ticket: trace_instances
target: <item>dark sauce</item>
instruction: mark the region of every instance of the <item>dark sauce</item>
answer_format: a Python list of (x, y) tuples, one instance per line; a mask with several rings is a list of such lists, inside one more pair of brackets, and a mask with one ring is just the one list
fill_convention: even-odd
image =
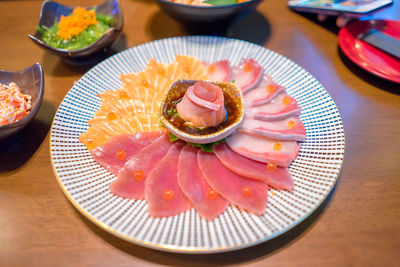
[(216, 126), (210, 127), (196, 127), (189, 125), (184, 120), (180, 118), (178, 113), (176, 110), (176, 105), (181, 101), (183, 97), (186, 92), (187, 88), (194, 84), (197, 81), (182, 81), (174, 84), (170, 91), (168, 93), (163, 110), (163, 116), (173, 125), (180, 130), (189, 134), (196, 135), (201, 135), (212, 134), (217, 132), (235, 123), (239, 118), (240, 109), (240, 105), (241, 101), (240, 96), (236, 91), (232, 89), (232, 85), (224, 83), (220, 84), (216, 83), (214, 84), (218, 86), (223, 90), (224, 96), (224, 106), (226, 115), (224, 121)]

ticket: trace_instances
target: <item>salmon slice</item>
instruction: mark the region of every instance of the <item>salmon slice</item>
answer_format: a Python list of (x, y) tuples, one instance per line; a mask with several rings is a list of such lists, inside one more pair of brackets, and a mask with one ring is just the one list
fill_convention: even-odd
[(209, 78), (206, 66), (199, 60), (193, 57), (189, 56), (181, 55), (177, 55), (175, 61), (181, 66), (183, 70), (188, 76), (187, 78), (193, 80), (208, 80)]
[(179, 157), (178, 166), (178, 183), (180, 188), (184, 194), (189, 200), (200, 216), (212, 221), (225, 211), (228, 204), (226, 200), (207, 184), (199, 168), (197, 160), (197, 149), (188, 144), (182, 150)]
[(230, 149), (228, 145), (222, 143), (212, 148), (215, 154), (220, 161), (224, 166), (232, 171), (237, 174), (249, 178), (260, 180), (277, 189), (282, 189), (291, 190), (294, 186), (294, 184), (290, 174), (288, 168), (278, 167), (272, 167), (268, 169), (266, 164), (255, 161), (242, 156), (236, 153)]
[(261, 66), (258, 62), (251, 58), (249, 59), (242, 59), (239, 65), (233, 68), (232, 74), (232, 78), (236, 86), (241, 89), (242, 93), (244, 94), (248, 91), (256, 87), (260, 82), (262, 78), (263, 74), (263, 70)]
[(255, 88), (249, 91), (243, 96), (243, 98), (245, 105), (249, 107), (262, 105), (267, 103), (274, 99), (275, 97), (285, 90), (285, 87), (279, 85), (273, 82), (272, 78), (269, 76), (264, 76), (259, 85)]
[(155, 131), (164, 130), (159, 121), (157, 114), (138, 113), (133, 116), (127, 116), (122, 118), (111, 120), (106, 120), (102, 122), (99, 122), (92, 126), (85, 132), (80, 135), (79, 140), (90, 150), (94, 148), (107, 142), (111, 137), (120, 135), (125, 134), (134, 134), (140, 132), (151, 132)]
[(229, 60), (223, 60), (212, 63), (204, 63), (207, 69), (209, 77), (210, 80), (215, 81), (221, 81), (230, 82), (231, 80), (232, 72), (230, 66)]
[(110, 186), (111, 192), (123, 198), (138, 199), (144, 199), (145, 182), (152, 170), (167, 153), (171, 145), (168, 136), (163, 136), (152, 143), (147, 145), (129, 159), (119, 171), (117, 179)]
[(272, 139), (287, 140), (304, 141), (306, 138), (306, 131), (304, 126), (301, 120), (296, 117), (290, 117), (286, 119), (275, 121), (264, 121), (252, 119), (245, 117), (243, 121), (238, 130), (241, 131), (253, 134), (264, 136)]
[(171, 84), (178, 80), (184, 79), (188, 79), (188, 74), (184, 72), (183, 68), (179, 63), (175, 62), (172, 63), (168, 65), (166, 65), (159, 63), (153, 59), (150, 59), (147, 67), (146, 70), (153, 71), (162, 76), (163, 76), (171, 82)]
[(191, 204), (179, 187), (177, 175), (178, 171), (178, 163), (181, 150), (184, 144), (183, 142), (175, 142), (169, 149), (166, 155), (150, 173), (145, 182), (145, 197), (148, 203), (150, 216), (155, 217), (165, 217), (177, 215), (191, 208)]
[(291, 97), (284, 92), (282, 92), (270, 102), (256, 107), (247, 107), (245, 110), (245, 116), (253, 119), (264, 120), (279, 120), (294, 116), (300, 115), (301, 110), (297, 103), (295, 99)]
[(127, 161), (144, 147), (151, 143), (160, 138), (163, 133), (164, 132), (158, 131), (156, 132), (141, 132), (134, 135), (125, 135), (115, 136), (111, 138), (108, 142), (91, 150), (92, 155), (94, 160), (102, 166), (116, 176), (118, 172)]
[(296, 141), (292, 141), (276, 140), (261, 136), (241, 132), (237, 132), (237, 133), (226, 139), (229, 146), (232, 150), (241, 155), (254, 160), (265, 163), (272, 162), (282, 167), (288, 167), (293, 160), (295, 159), (299, 152), (300, 148)]
[(224, 166), (213, 153), (204, 152), (199, 149), (197, 156), (199, 167), (207, 183), (232, 204), (236, 205), (250, 212), (257, 214), (261, 214), (265, 212), (267, 200), (267, 193), (268, 187), (266, 183), (261, 181), (244, 177), (233, 172)]

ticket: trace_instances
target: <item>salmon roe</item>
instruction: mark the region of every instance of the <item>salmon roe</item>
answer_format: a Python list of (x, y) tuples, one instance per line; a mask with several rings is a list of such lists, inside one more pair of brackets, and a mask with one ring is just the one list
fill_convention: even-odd
[(215, 65), (211, 64), (208, 68), (208, 72), (210, 73), (214, 73), (216, 69)]
[(185, 73), (189, 73), (190, 72), (190, 68), (187, 66), (186, 65), (183, 69), (183, 70)]
[(270, 171), (275, 171), (277, 167), (277, 164), (272, 162), (268, 162), (266, 166), (267, 170)]
[(107, 119), (110, 120), (114, 120), (118, 117), (117, 116), (114, 112), (110, 112), (107, 116)]
[(158, 67), (156, 71), (157, 71), (157, 73), (161, 75), (165, 75), (165, 71), (164, 68), (160, 67)]
[(116, 158), (121, 161), (125, 160), (126, 158), (126, 152), (123, 150), (118, 150), (116, 153)]
[(144, 171), (139, 169), (140, 170), (135, 170), (134, 175), (134, 179), (138, 181), (142, 181), (144, 178)]
[(286, 95), (282, 100), (282, 103), (285, 105), (289, 105), (291, 101), (291, 98), (290, 97)]
[(207, 197), (211, 200), (213, 200), (217, 198), (218, 194), (213, 188), (209, 188), (207, 192)]
[(251, 72), (252, 71), (252, 67), (251, 64), (248, 63), (244, 65), (243, 70), (246, 72)]
[(88, 145), (87, 146), (88, 150), (91, 150), (95, 148), (96, 146), (94, 143), (94, 141), (90, 139), (90, 141), (89, 139), (87, 143)]
[(163, 194), (164, 199), (168, 200), (172, 200), (174, 198), (175, 194), (173, 190), (165, 190)]
[(277, 90), (276, 86), (274, 84), (270, 84), (266, 86), (267, 92), (270, 93), (275, 93)]
[(149, 84), (147, 80), (142, 80), (141, 83), (144, 87), (148, 88), (149, 86)]
[(130, 97), (128, 95), (125, 91), (121, 91), (119, 94), (119, 98), (121, 99), (125, 99)]
[(282, 148), (282, 144), (278, 142), (276, 142), (275, 144), (274, 142), (273, 149), (276, 151), (280, 151)]
[(242, 189), (242, 195), (245, 197), (250, 197), (252, 195), (253, 191), (252, 187), (250, 186), (244, 186)]
[(288, 123), (288, 127), (290, 128), (294, 128), (296, 125), (295, 121), (291, 120), (289, 120)]

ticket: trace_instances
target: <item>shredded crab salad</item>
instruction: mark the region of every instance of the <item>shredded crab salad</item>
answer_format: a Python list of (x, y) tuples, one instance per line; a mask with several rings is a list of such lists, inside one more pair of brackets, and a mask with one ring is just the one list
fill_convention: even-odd
[(12, 82), (8, 85), (2, 84), (0, 82), (0, 126), (3, 125), (18, 121), (25, 117), (29, 113), (31, 109), (31, 95), (22, 94), (17, 84)]

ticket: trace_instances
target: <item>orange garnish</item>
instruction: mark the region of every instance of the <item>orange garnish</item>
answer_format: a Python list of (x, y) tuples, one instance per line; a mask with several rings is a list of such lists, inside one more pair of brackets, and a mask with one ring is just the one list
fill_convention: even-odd
[(273, 84), (268, 84), (266, 87), (268, 93), (275, 93), (277, 89), (277, 87)]
[(144, 178), (144, 171), (142, 170), (135, 170), (134, 175), (135, 180), (140, 181), (142, 181)]
[(288, 127), (290, 128), (294, 128), (296, 125), (295, 121), (291, 120), (289, 120), (288, 123)]
[(87, 145), (88, 150), (91, 150), (95, 148), (97, 146), (95, 145), (93, 140), (88, 140)]
[(58, 27), (59, 29), (57, 33), (62, 39), (66, 40), (78, 35), (90, 25), (97, 25), (98, 21), (97, 22), (96, 16), (94, 10), (87, 11), (86, 8), (78, 7), (73, 10), (72, 14), (66, 17), (62, 15), (59, 22)]
[(148, 88), (149, 86), (149, 84), (147, 80), (142, 80), (141, 83), (144, 87)]
[(172, 200), (174, 198), (175, 194), (173, 190), (165, 190), (163, 194), (164, 199), (168, 200)]
[(242, 189), (242, 195), (245, 197), (250, 197), (252, 195), (253, 191), (252, 187), (248, 186), (244, 186)]
[(126, 98), (125, 99), (129, 98), (128, 94), (124, 91), (121, 91), (119, 94), (119, 98), (122, 99)]
[(190, 71), (190, 68), (188, 66), (184, 66), (186, 67), (183, 67), (183, 71), (187, 73), (191, 72)]
[(165, 75), (165, 71), (164, 68), (160, 67), (158, 67), (156, 71), (157, 71), (157, 73), (161, 75)]
[(243, 68), (244, 71), (247, 72), (251, 72), (252, 71), (252, 67), (251, 64), (247, 63), (246, 63)]
[(268, 171), (275, 171), (277, 167), (277, 164), (272, 162), (268, 162), (266, 167)]
[(121, 161), (125, 160), (126, 158), (126, 152), (123, 150), (118, 150), (116, 153), (116, 158)]
[(290, 97), (286, 95), (282, 100), (282, 103), (285, 105), (289, 105), (291, 101), (291, 98)]
[(275, 144), (274, 142), (273, 149), (276, 151), (280, 151), (282, 148), (282, 144), (278, 142), (276, 142)]
[(211, 64), (210, 66), (209, 64), (208, 71), (210, 73), (214, 73), (216, 69), (215, 65)]
[(216, 199), (218, 195), (218, 194), (213, 188), (209, 188), (209, 190), (207, 192), (207, 197), (212, 200)]
[(110, 120), (114, 120), (118, 117), (117, 116), (114, 112), (110, 112), (107, 116), (107, 119)]

